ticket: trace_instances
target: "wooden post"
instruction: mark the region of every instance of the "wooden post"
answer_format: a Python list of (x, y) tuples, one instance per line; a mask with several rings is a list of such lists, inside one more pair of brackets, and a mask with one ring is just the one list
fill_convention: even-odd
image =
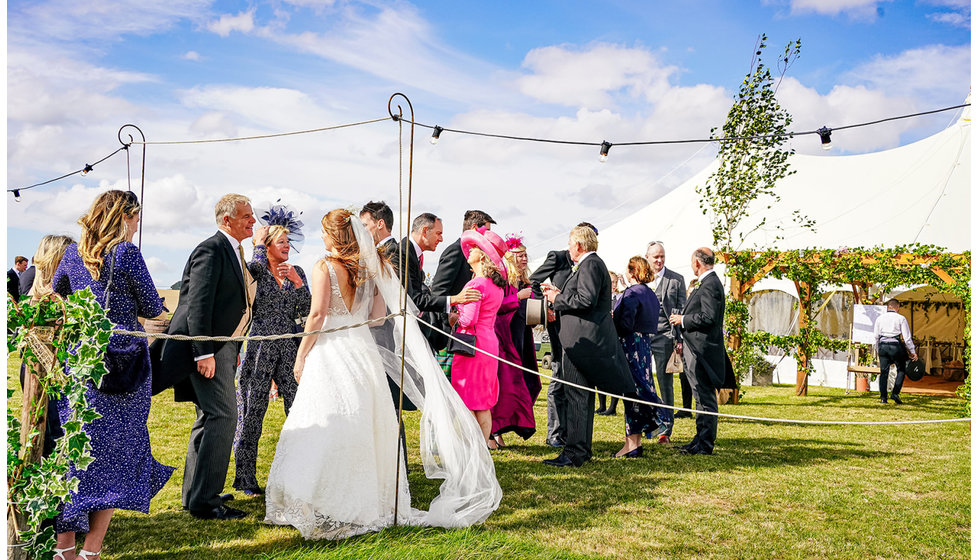
[[(794, 281), (799, 297), (799, 308), (798, 327), (800, 335), (804, 333), (809, 318), (808, 311), (810, 306), (812, 294), (812, 290), (810, 285), (804, 282)], [(806, 396), (808, 392), (808, 373), (810, 356), (806, 354), (802, 346), (797, 346), (798, 365), (796, 391), (796, 396)]]
[[(25, 465), (39, 463), (43, 452), (43, 437), (46, 418), (48, 398), (30, 362), (25, 362), (25, 372), (23, 398), (20, 418), (21, 422), (20, 439), (21, 448), (24, 449), (26, 445), (30, 444), (30, 448), (21, 457)], [(7, 513), (7, 526), (8, 560), (28, 560), (27, 552), (23, 546), (17, 546), (25, 543), (20, 539), (19, 532), (27, 529), (27, 520), (21, 508), (14, 504), (8, 504)], [(32, 433), (36, 433), (35, 437), (28, 443), (29, 438)], [(39, 408), (40, 414), (34, 415)]]

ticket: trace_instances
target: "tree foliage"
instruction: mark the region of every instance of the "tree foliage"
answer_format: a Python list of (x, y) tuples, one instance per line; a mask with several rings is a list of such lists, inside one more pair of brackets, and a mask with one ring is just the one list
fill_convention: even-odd
[[(777, 64), (779, 77), (775, 77), (762, 60), (767, 38), (763, 33), (758, 40), (752, 59), (750, 72), (745, 76), (720, 133), (716, 127), (711, 130), (711, 137), (721, 139), (718, 157), (720, 166), (708, 179), (705, 185), (695, 188), (701, 198), (700, 209), (711, 220), (714, 246), (721, 251), (737, 250), (751, 233), (767, 225), (766, 211), (781, 199), (775, 187), (779, 180), (792, 174), (787, 160), (794, 150), (782, 147), (789, 138), (788, 128), (793, 118), (776, 100), (776, 91), (787, 70), (800, 57), (801, 43), (799, 39), (787, 44)], [(813, 228), (813, 222), (798, 210), (793, 212), (793, 221), (804, 227)], [(758, 223), (744, 223), (752, 215), (762, 215)], [(774, 230), (782, 231), (782, 224), (771, 224)]]

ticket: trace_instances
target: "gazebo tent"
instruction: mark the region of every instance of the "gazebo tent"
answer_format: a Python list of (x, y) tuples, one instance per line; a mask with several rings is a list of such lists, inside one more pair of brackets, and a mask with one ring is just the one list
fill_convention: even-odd
[[(741, 248), (778, 249), (865, 247), (892, 247), (914, 243), (937, 245), (953, 253), (970, 250), (970, 215), (971, 127), (970, 110), (965, 108), (951, 126), (927, 138), (898, 148), (861, 155), (839, 156), (795, 154), (788, 159), (794, 173), (776, 185), (782, 200), (746, 219), (745, 224), (759, 223), (764, 211), (768, 224), (781, 224), (785, 230), (760, 229), (748, 235)], [(697, 247), (712, 245), (709, 217), (702, 213), (695, 187), (703, 184), (719, 165), (716, 161), (681, 185), (654, 202), (600, 232), (598, 253), (612, 270), (622, 270), (630, 256), (644, 253), (647, 241), (662, 240), (666, 249), (668, 267), (691, 279), (690, 255)], [(846, 376), (841, 361), (814, 360), (816, 370), (810, 380), (813, 385), (844, 386)], [(780, 290), (796, 296), (792, 281), (767, 278), (757, 283), (753, 291)], [(795, 227), (790, 218), (794, 210), (800, 210), (817, 223), (815, 232)], [(774, 381), (787, 382), (795, 378), (795, 364), (791, 358), (781, 362)]]

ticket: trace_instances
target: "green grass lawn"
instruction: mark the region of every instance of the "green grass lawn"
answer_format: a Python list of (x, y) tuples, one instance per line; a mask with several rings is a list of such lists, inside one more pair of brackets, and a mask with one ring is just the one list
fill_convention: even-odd
[[(121, 511), (114, 517), (105, 544), (104, 559), (208, 559), (273, 558), (277, 559), (362, 558), (761, 558), (968, 558), (970, 554), (970, 425), (965, 423), (886, 427), (866, 426), (804, 426), (721, 420), (715, 455), (687, 457), (645, 441), (644, 457), (632, 461), (607, 457), (622, 445), (623, 416), (596, 417), (594, 460), (580, 469), (555, 469), (540, 462), (557, 454), (544, 443), (544, 391), (536, 406), (539, 432), (527, 442), (508, 437), (508, 448), (493, 454), (503, 495), (500, 507), (482, 526), (461, 530), (402, 527), (339, 542), (305, 542), (294, 529), (264, 525), (264, 499), (239, 497), (232, 505), (250, 514), (244, 521), (197, 521), (181, 509), (180, 494), (182, 468), (194, 407), (175, 403), (169, 391), (154, 398), (149, 424), (154, 453), (160, 462), (180, 467), (152, 504), (150, 515)], [(720, 411), (759, 416), (805, 419), (870, 420), (909, 420), (956, 417), (961, 400), (908, 395), (903, 406), (879, 404), (877, 394), (846, 394), (840, 389), (811, 388), (809, 397), (795, 397), (791, 386), (750, 387), (740, 405), (722, 406)], [(417, 451), (417, 414), (406, 413), (412, 505), (423, 509), (437, 492), (439, 482), (424, 479)], [(259, 479), (264, 484), (284, 417), (280, 400), (271, 404), (260, 446)], [(675, 426), (675, 441), (685, 444), (694, 434), (694, 420), (682, 419)], [(16, 386), (16, 359), (8, 361), (8, 385)], [(232, 461), (227, 484), (230, 490), (235, 468)]]

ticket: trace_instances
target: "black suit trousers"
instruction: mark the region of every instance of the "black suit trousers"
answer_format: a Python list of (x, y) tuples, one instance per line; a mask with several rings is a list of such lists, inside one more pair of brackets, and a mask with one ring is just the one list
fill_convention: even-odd
[[(718, 412), (717, 393), (706, 375), (699, 376), (692, 366), (695, 362), (690, 346), (686, 343), (683, 348), (685, 367), (685, 374), (692, 389), (695, 401), (695, 409), (699, 412)], [(692, 444), (708, 452), (713, 452), (717, 433), (718, 417), (713, 415), (699, 413), (696, 417), (696, 434)]]
[(209, 380), (195, 372), (188, 379), (194, 390), (197, 416), (191, 430), (183, 480), (182, 497), (183, 505), (191, 511), (206, 511), (223, 504), (219, 496), (223, 491), (231, 454), (237, 420), (235, 377), (240, 344), (236, 342), (226, 342), (216, 349), (215, 357), (215, 376)]
[(888, 392), (889, 370), (891, 365), (895, 364), (897, 372), (895, 383), (891, 393), (894, 397), (900, 394), (904, 382), (906, 365), (909, 357), (906, 347), (901, 342), (881, 342), (878, 346), (878, 352), (880, 367), (879, 384), (880, 396), (881, 400), (887, 400), (888, 396)]
[[(560, 419), (560, 423), (564, 428), (566, 443), (563, 452), (577, 467), (592, 458), (592, 447), (595, 400), (595, 395), (594, 391), (563, 385), (563, 391), (565, 399), (564, 413)], [(584, 377), (565, 354), (562, 359), (560, 378), (567, 381), (584, 386), (593, 387), (591, 383)]]

